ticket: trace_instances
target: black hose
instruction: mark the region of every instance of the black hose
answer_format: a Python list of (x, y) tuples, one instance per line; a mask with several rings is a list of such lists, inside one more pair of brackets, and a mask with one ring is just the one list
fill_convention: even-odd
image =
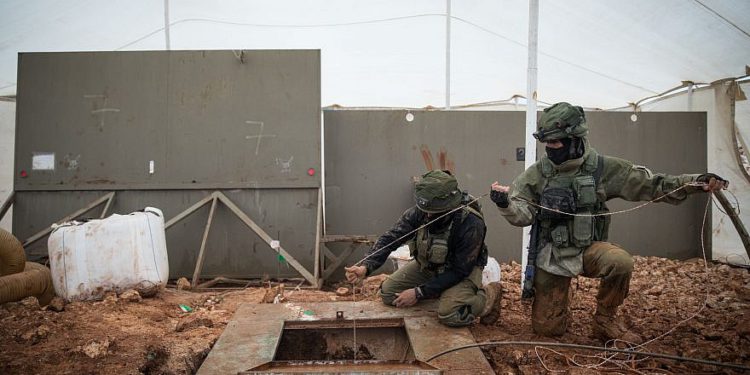
[(456, 351), (470, 348), (488, 346), (503, 346), (508, 345), (529, 346), (552, 347), (558, 347), (610, 352), (669, 359), (677, 361), (691, 362), (715, 366), (726, 367), (746, 371), (750, 371), (750, 367), (736, 364), (699, 359), (658, 353), (654, 353), (624, 349), (607, 348), (603, 347), (565, 343), (545, 342), (521, 341), (491, 341), (455, 347), (436, 354), (427, 359), (426, 363), (444, 355)]

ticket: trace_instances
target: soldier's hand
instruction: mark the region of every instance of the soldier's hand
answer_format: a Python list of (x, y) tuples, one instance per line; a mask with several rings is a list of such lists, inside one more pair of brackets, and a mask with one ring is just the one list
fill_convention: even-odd
[(398, 297), (392, 303), (397, 307), (408, 307), (413, 305), (418, 302), (417, 293), (415, 288), (411, 288), (403, 291), (397, 294)]
[(697, 182), (704, 183), (703, 190), (706, 191), (716, 191), (722, 189), (726, 189), (730, 182), (726, 180), (715, 174), (711, 173), (706, 173), (701, 175), (697, 178)]
[(490, 197), (493, 202), (500, 208), (507, 208), (509, 205), (509, 200), (508, 196), (509, 186), (505, 186), (501, 185), (496, 181), (491, 185)]
[(346, 270), (345, 276), (348, 282), (352, 283), (356, 283), (363, 279), (366, 275), (367, 269), (365, 266), (353, 266), (349, 267), (345, 267), (345, 272)]

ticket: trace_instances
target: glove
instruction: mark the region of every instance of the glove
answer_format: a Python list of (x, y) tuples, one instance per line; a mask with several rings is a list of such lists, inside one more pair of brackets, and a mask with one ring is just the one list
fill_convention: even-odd
[(700, 175), (695, 181), (706, 184), (704, 188), (705, 191), (715, 191), (723, 188), (724, 189), (728, 188), (729, 183), (730, 182), (713, 173), (706, 173)]
[(509, 202), (508, 193), (506, 192), (500, 192), (495, 190), (491, 190), (490, 195), (491, 200), (500, 208), (506, 208), (509, 206)]

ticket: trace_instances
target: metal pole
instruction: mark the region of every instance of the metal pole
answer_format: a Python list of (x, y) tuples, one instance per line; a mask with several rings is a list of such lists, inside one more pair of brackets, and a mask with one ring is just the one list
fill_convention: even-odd
[(164, 26), (165, 33), (165, 38), (166, 50), (169, 51), (171, 47), (170, 46), (170, 33), (169, 26), (170, 28), (169, 15), (169, 0), (164, 0), (164, 19), (165, 27)]
[[(536, 127), (537, 109), (537, 61), (538, 39), (538, 24), (539, 4), (538, 0), (529, 0), (529, 22), (528, 45), (527, 93), (526, 121), (525, 134), (525, 169), (527, 169), (536, 162), (536, 141), (533, 137), (533, 133)], [(523, 227), (522, 248), (522, 260), (521, 271), (525, 270), (528, 260), (528, 250), (530, 235), (530, 227)], [(523, 290), (524, 279), (522, 275), (521, 280), (521, 286)]]
[(445, 93), (446, 97), (445, 102), (445, 109), (449, 110), (451, 106), (450, 103), (450, 59), (451, 39), (451, 0), (446, 0), (446, 58), (445, 56), (446, 61), (445, 65), (446, 69), (446, 75), (445, 82), (446, 86)]

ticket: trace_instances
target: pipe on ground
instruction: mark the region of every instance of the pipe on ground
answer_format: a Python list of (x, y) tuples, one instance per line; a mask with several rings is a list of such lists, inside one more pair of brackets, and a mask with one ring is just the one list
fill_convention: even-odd
[(0, 228), (0, 276), (4, 276), (22, 272), (24, 270), (26, 261), (25, 253), (21, 243), (17, 238), (10, 233)]
[(0, 270), (10, 274), (0, 273), (0, 304), (17, 301), (33, 295), (38, 299), (41, 306), (47, 305), (55, 295), (51, 277), (50, 269), (43, 265), (32, 262), (25, 262), (25, 255), (21, 243), (11, 234), (4, 230), (0, 229)]

